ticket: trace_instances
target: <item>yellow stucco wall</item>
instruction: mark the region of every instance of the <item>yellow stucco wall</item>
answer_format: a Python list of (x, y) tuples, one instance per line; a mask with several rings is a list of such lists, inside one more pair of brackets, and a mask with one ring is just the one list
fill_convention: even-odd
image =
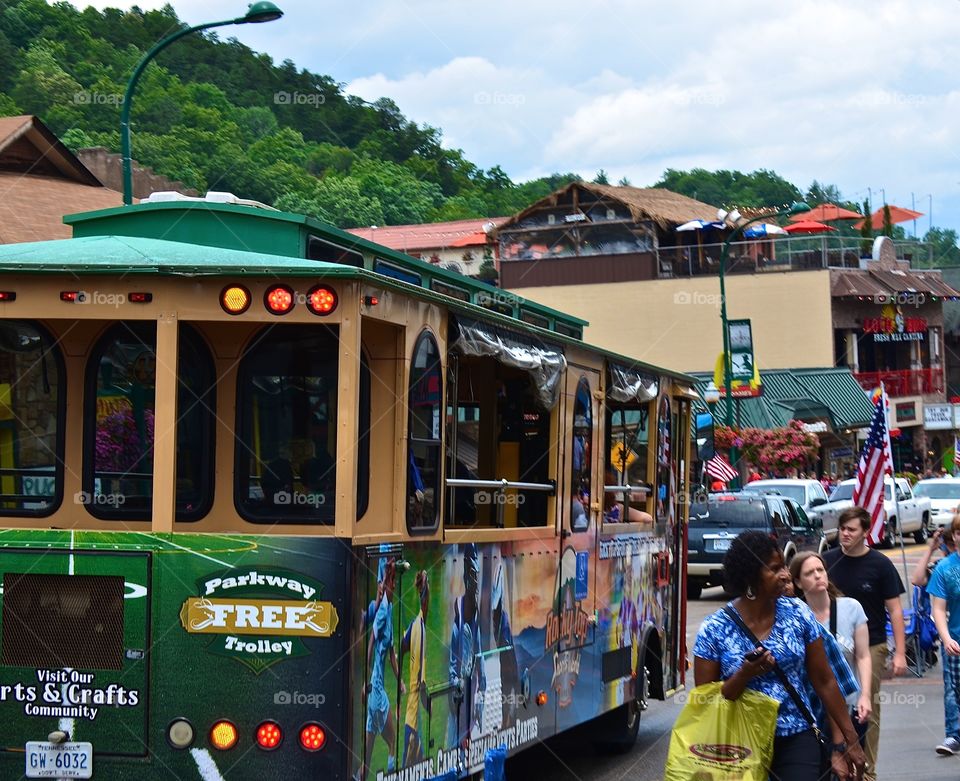
[[(590, 324), (584, 335), (585, 341), (668, 368), (684, 371), (711, 371), (722, 348), (719, 282), (716, 276), (636, 282), (514, 289), (521, 296), (588, 320)], [(762, 369), (834, 366), (829, 271), (820, 270), (727, 276), (728, 317), (732, 319), (751, 318), (757, 364)]]

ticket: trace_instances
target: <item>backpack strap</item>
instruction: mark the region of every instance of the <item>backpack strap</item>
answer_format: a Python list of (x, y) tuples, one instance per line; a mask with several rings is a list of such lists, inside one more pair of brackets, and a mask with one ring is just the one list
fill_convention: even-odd
[(829, 607), (830, 612), (829, 617), (830, 632), (835, 638), (837, 631), (837, 603), (836, 598), (830, 596)]

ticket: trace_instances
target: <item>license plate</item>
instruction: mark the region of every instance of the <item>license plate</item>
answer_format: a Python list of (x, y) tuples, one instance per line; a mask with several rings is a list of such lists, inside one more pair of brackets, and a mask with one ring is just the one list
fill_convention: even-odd
[(731, 539), (714, 539), (713, 542), (713, 550), (718, 551), (725, 551), (730, 549), (731, 543)]
[(25, 777), (30, 778), (71, 778), (88, 779), (92, 778), (93, 749), (90, 742), (67, 742), (58, 744), (41, 741), (26, 742), (25, 752), (26, 758)]

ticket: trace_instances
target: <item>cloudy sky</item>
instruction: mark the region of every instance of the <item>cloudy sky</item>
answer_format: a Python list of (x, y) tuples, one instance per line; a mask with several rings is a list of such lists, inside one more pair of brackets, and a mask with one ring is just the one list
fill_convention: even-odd
[[(845, 197), (862, 201), (871, 190), (875, 209), (885, 201), (929, 213), (932, 199), (933, 225), (960, 229), (960, 3), (956, 0), (814, 0), (798, 0), (786, 6), (751, 0), (721, 3), (692, 0), (680, 4), (627, 1), (489, 0), (482, 4), (428, 0), (361, 0), (355, 3), (317, 3), (306, 0), (276, 0), (287, 14), (275, 23), (223, 29), (255, 49), (331, 77), (362, 98), (392, 97), (409, 118), (442, 128), (446, 145), (462, 148), (468, 158), (484, 168), (499, 164), (517, 181), (557, 171), (572, 171), (591, 178), (602, 167), (613, 181), (625, 175), (634, 185), (652, 185), (665, 168), (772, 169), (804, 189), (813, 179), (837, 185)], [(192, 24), (238, 14), (245, 0), (173, 0), (178, 16)], [(94, 5), (129, 7), (135, 2), (98, 2)], [(163, 5), (155, 0), (138, 0), (142, 9)], [(928, 228), (927, 215), (916, 223), (921, 234)]]

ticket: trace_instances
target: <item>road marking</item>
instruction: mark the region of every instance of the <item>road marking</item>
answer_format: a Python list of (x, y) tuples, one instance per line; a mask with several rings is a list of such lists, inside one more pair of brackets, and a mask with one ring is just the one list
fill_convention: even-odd
[(200, 774), (203, 781), (225, 781), (219, 771), (210, 753), (205, 749), (192, 748), (190, 752), (197, 765)]

